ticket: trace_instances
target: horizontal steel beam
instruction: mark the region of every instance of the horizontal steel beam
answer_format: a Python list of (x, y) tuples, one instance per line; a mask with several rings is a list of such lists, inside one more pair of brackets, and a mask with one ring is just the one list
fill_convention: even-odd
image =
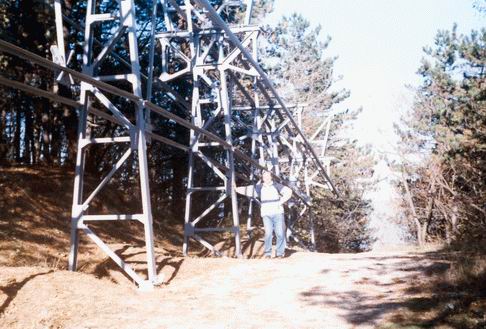
[[(251, 106), (236, 106), (232, 107), (232, 110), (237, 111), (241, 111), (260, 110), (281, 109), (282, 107), (279, 105), (270, 106), (266, 105), (268, 106), (257, 106), (259, 107)], [(289, 104), (291, 105), (287, 105), (287, 107), (288, 109), (300, 107), (304, 107), (307, 105), (301, 104)]]
[(68, 98), (60, 96), (54, 93), (48, 91), (42, 90), (32, 86), (16, 81), (4, 78), (0, 76), (0, 84), (4, 85), (4, 86), (21, 90), (25, 92), (33, 94), (37, 96), (43, 97), (51, 100), (57, 102), (73, 107), (78, 107), (82, 105), (78, 102)]
[[(221, 30), (217, 29), (202, 29), (194, 33), (189, 31), (176, 31), (160, 32), (155, 35), (156, 38), (184, 38), (193, 37), (194, 34), (203, 35), (221, 34)], [(255, 25), (255, 26), (230, 27), (233, 33), (241, 33), (246, 32), (259, 31), (260, 27)]]

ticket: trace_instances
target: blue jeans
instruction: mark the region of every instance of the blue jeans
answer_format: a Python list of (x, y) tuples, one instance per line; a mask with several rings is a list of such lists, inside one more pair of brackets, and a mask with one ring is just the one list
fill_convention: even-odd
[(285, 233), (285, 227), (284, 214), (276, 214), (272, 215), (264, 216), (262, 218), (263, 220), (265, 233), (264, 242), (264, 252), (265, 256), (271, 256), (272, 250), (272, 244), (273, 232), (275, 232), (276, 240), (276, 256), (284, 256), (286, 244)]

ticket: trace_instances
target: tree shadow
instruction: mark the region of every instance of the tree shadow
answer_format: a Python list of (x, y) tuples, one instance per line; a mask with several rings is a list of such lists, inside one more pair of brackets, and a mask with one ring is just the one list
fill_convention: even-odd
[[(191, 245), (191, 249), (197, 249), (191, 253), (195, 255), (195, 256), (203, 258), (210, 257), (235, 257), (235, 241), (233, 236), (230, 238), (222, 236), (219, 234), (208, 234), (203, 238), (215, 247), (216, 253), (204, 247), (196, 242)], [(240, 233), (241, 237), (240, 241), (241, 253), (244, 258), (263, 258), (263, 239), (262, 232), (255, 230), (249, 234), (244, 231)]]
[(315, 287), (300, 294), (309, 305), (319, 305), (337, 307), (346, 311), (344, 317), (351, 325), (372, 325), (377, 326), (382, 319), (382, 316), (405, 307), (412, 309), (417, 312), (424, 312), (429, 310), (436, 306), (438, 302), (437, 300), (431, 300), (427, 298), (411, 298), (405, 301), (395, 300), (377, 300), (376, 297), (359, 291), (353, 290), (340, 293), (323, 291), (323, 288)]
[[(101, 279), (104, 278), (110, 278), (112, 282), (117, 283), (111, 275), (109, 271), (116, 271), (122, 273), (127, 279), (131, 281), (132, 279), (114, 262), (111, 258), (107, 256), (103, 261), (97, 264), (91, 273), (95, 275), (96, 277)], [(140, 254), (142, 253), (139, 252), (127, 255), (123, 255), (124, 252), (128, 250), (131, 246), (126, 245), (114, 251), (121, 259), (126, 258)], [(127, 264), (131, 264), (125, 260), (124, 260)]]
[[(362, 290), (353, 289), (348, 291), (338, 292), (329, 291), (325, 286), (317, 286), (305, 291), (301, 292), (300, 296), (304, 302), (311, 306), (335, 307), (345, 311), (342, 317), (351, 325), (370, 325), (378, 327), (386, 321), (393, 326), (385, 328), (401, 328), (405, 326), (412, 326), (428, 328), (442, 325), (458, 328), (486, 328), (486, 265), (480, 270), (470, 264), (468, 268), (458, 268), (457, 260), (462, 258), (454, 256), (452, 260), (445, 252), (430, 252), (395, 257), (385, 256), (374, 256), (367, 258), (358, 257), (349, 259), (356, 260), (370, 259), (374, 265), (365, 267), (369, 274), (355, 283), (370, 286)], [(355, 271), (359, 270), (359, 261), (355, 267), (339, 270), (343, 278)], [(396, 277), (390, 276), (391, 280), (380, 281), (380, 276), (397, 272)], [(323, 269), (320, 274), (325, 275), (331, 270)], [(451, 279), (456, 272), (460, 273), (459, 278)], [(469, 270), (475, 268), (474, 273), (464, 274)], [(394, 285), (398, 285), (393, 291)]]
[(169, 285), (172, 280), (176, 277), (184, 261), (184, 259), (174, 260), (173, 259), (168, 257), (163, 260), (163, 261), (159, 263), (158, 268), (158, 272), (160, 272), (164, 267), (169, 266), (173, 268), (173, 270), (170, 276), (166, 281), (164, 278), (164, 285)]
[(264, 258), (264, 245), (262, 232), (254, 231), (250, 234), (247, 234), (247, 238), (241, 241), (241, 245), (242, 253), (245, 257), (250, 258)]
[[(111, 258), (107, 257), (103, 262), (97, 264), (91, 273), (95, 275), (98, 278), (109, 278), (112, 282), (117, 283), (110, 271), (114, 271), (123, 275), (128, 281), (132, 281), (132, 278), (121, 269)], [(131, 246), (122, 246), (122, 247), (114, 251), (126, 264), (132, 267), (141, 276), (146, 276), (146, 268), (141, 272), (138, 268), (147, 265), (146, 261), (141, 261), (130, 259), (137, 256), (146, 255), (146, 251), (140, 251), (129, 253), (125, 253)], [(161, 261), (157, 261), (157, 273), (161, 273), (164, 268), (168, 266), (173, 269), (168, 279), (164, 281), (163, 285), (168, 285), (177, 275), (184, 261), (184, 258), (179, 259), (170, 256), (165, 258)]]
[(50, 271), (34, 274), (29, 276), (22, 280), (23, 281), (13, 283), (5, 286), (0, 287), (0, 291), (1, 291), (7, 295), (7, 297), (5, 301), (0, 305), (0, 315), (2, 315), (8, 307), (10, 304), (15, 298), (24, 285), (36, 277), (49, 274), (55, 271), (53, 270), (48, 270)]
[[(248, 258), (252, 258), (255, 252), (255, 246), (258, 239), (258, 238), (253, 235), (246, 240), (247, 241), (242, 242), (241, 249), (242, 247), (242, 253), (248, 257)], [(259, 250), (261, 249), (260, 247)]]

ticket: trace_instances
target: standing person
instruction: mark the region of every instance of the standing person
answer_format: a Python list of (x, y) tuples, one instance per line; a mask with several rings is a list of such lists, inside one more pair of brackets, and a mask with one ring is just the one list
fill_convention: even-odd
[(262, 183), (260, 184), (238, 187), (236, 187), (236, 192), (251, 197), (256, 197), (260, 200), (261, 206), (261, 215), (263, 220), (265, 233), (264, 242), (264, 258), (271, 258), (272, 250), (272, 244), (273, 232), (275, 232), (276, 240), (276, 258), (284, 258), (286, 244), (285, 233), (285, 227), (284, 210), (283, 205), (292, 197), (292, 190), (289, 188), (278, 183), (273, 182), (272, 176), (270, 172), (264, 171), (262, 175)]

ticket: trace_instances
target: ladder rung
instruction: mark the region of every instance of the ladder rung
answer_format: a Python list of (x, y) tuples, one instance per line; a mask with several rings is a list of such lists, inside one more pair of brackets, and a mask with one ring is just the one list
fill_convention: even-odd
[(220, 187), (198, 187), (188, 188), (188, 191), (191, 192), (208, 191), (225, 191), (226, 189), (226, 187), (222, 186)]
[(117, 17), (110, 13), (107, 14), (93, 14), (88, 16), (87, 19), (88, 23), (101, 22), (106, 21), (113, 20)]

